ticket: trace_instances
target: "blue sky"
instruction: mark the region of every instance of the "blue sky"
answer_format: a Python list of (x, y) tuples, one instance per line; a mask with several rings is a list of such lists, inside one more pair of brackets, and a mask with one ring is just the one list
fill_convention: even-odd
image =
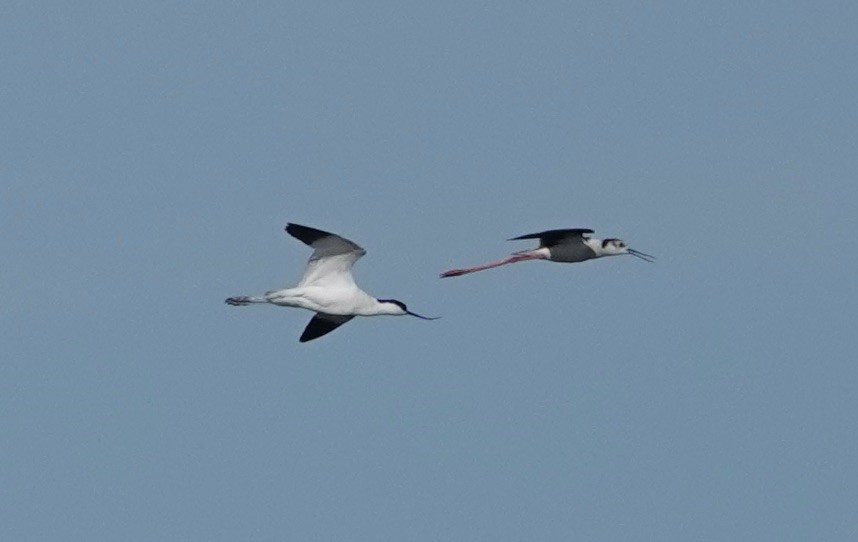
[[(599, 3), (559, 2), (322, 3), (300, 2), (247, 4), (219, 2), (7, 2), (0, 11), (0, 251), (0, 345), (0, 535), (11, 540), (849, 540), (858, 536), (858, 437), (856, 433), (856, 216), (858, 149), (858, 7), (848, 2)], [(228, 308), (223, 298), (288, 286), (298, 279), (310, 250), (282, 232), (287, 220), (339, 233), (368, 249), (354, 271), (363, 289), (441, 319), (359, 318), (317, 342), (297, 343), (310, 312), (270, 307)], [(535, 230), (585, 226), (659, 257), (653, 265), (628, 257), (571, 265), (529, 262), (442, 282), (440, 271), (496, 259), (530, 245), (505, 239)]]

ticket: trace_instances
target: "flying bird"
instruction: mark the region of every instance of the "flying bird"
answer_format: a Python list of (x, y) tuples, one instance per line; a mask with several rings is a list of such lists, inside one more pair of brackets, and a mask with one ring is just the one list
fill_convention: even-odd
[(630, 248), (620, 239), (598, 239), (584, 236), (595, 232), (590, 229), (556, 229), (515, 237), (509, 240), (539, 239), (539, 246), (535, 249), (516, 252), (509, 258), (475, 267), (462, 269), (454, 269), (440, 274), (442, 278), (459, 276), (484, 270), (508, 264), (531, 260), (547, 260), (556, 262), (573, 263), (608, 256), (630, 254), (649, 262), (654, 262), (654, 257)]
[(438, 319), (422, 316), (408, 310), (405, 304), (395, 299), (378, 299), (365, 293), (354, 282), (351, 271), (354, 263), (366, 253), (363, 248), (349, 240), (334, 234), (305, 226), (290, 223), (285, 227), (286, 232), (314, 249), (300, 282), (293, 288), (269, 291), (260, 297), (239, 296), (227, 298), (226, 303), (235, 306), (241, 306), (257, 303), (266, 303), (280, 306), (304, 308), (316, 313), (304, 330), (299, 341), (306, 342), (320, 337), (329, 333), (357, 316), (398, 315), (410, 315), (426, 320)]

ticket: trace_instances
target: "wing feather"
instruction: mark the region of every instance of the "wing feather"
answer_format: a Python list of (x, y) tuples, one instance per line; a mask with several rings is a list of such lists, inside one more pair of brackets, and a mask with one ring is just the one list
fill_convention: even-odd
[(352, 319), (353, 315), (334, 315), (323, 313), (317, 313), (310, 321), (304, 330), (298, 342), (307, 342), (328, 334), (340, 326)]
[(583, 237), (584, 234), (591, 234), (595, 232), (591, 229), (580, 228), (576, 229), (563, 229), (549, 230), (537, 233), (528, 234), (512, 238), (508, 240), (540, 239), (540, 247), (549, 247), (557, 244), (566, 239), (577, 237)]
[(290, 223), (284, 228), (291, 235), (314, 249), (298, 286), (319, 285), (333, 286), (338, 283), (344, 286), (354, 286), (354, 281), (351, 275), (351, 270), (355, 262), (367, 253), (364, 249), (352, 241), (331, 233), (301, 225)]

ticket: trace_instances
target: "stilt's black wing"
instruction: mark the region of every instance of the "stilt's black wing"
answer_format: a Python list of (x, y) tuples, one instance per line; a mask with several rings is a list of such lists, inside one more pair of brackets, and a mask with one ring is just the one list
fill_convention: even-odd
[(558, 229), (556, 230), (549, 230), (537, 233), (528, 234), (508, 239), (510, 240), (539, 239), (541, 246), (550, 246), (555, 245), (565, 239), (572, 237), (581, 236), (594, 233), (592, 229)]
[(329, 333), (353, 318), (352, 315), (341, 316), (322, 313), (316, 313), (306, 327), (299, 340), (301, 342), (306, 342), (323, 336)]

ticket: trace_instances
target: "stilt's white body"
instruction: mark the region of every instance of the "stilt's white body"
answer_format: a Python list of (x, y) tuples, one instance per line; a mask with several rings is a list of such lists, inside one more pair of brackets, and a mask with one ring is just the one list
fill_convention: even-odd
[(621, 252), (616, 251), (606, 252), (603, 247), (603, 240), (595, 238), (582, 236), (581, 241), (588, 247), (592, 250), (597, 258), (600, 257), (610, 255), (619, 255)]

